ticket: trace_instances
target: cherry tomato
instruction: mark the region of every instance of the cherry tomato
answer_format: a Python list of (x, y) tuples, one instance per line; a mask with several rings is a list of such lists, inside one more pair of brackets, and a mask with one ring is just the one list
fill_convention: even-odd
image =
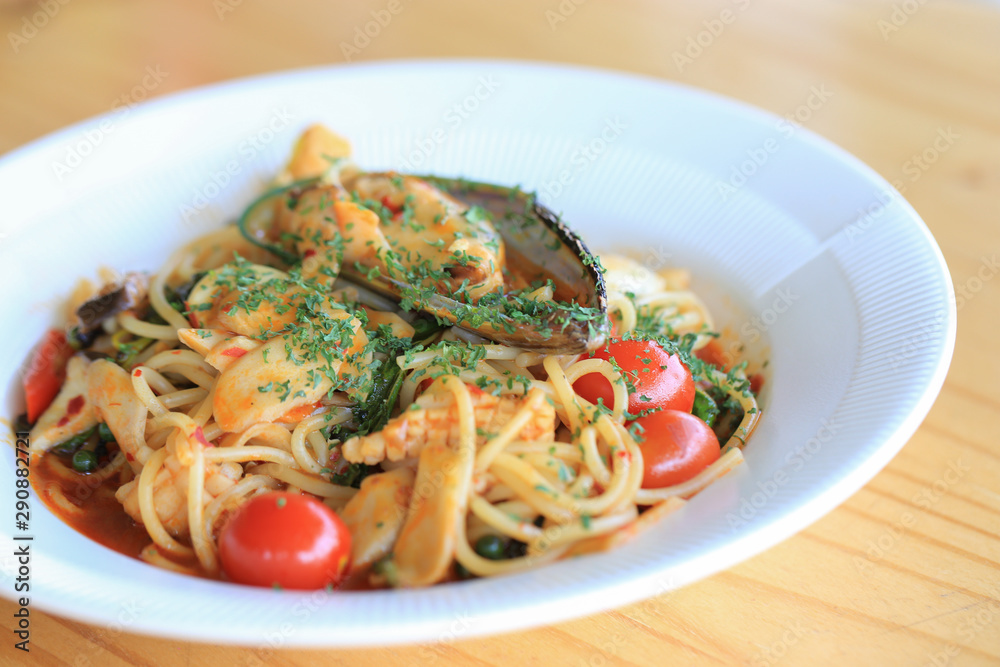
[[(624, 374), (629, 393), (628, 412), (634, 414), (653, 408), (670, 409), (691, 412), (695, 396), (695, 384), (690, 372), (677, 355), (668, 354), (657, 342), (633, 340), (612, 340), (607, 346), (593, 353), (593, 357), (607, 360), (613, 358)], [(614, 408), (613, 390), (610, 382), (598, 372), (579, 377), (573, 385), (575, 392), (595, 405), (598, 398), (602, 398), (606, 406)]]
[(649, 414), (633, 421), (644, 429), (640, 435), (644, 440), (641, 444), (644, 469), (642, 487), (650, 489), (677, 485), (691, 479), (720, 457), (720, 446), (717, 437), (704, 421), (689, 413), (676, 410), (664, 410)]
[(284, 492), (269, 492), (254, 497), (239, 509), (224, 527), (219, 539), (219, 552), (224, 572), (234, 582), (251, 585), (305, 590), (321, 588), (339, 583), (348, 568), (352, 539), (342, 520), (327, 506), (312, 497)]
[(25, 394), (27, 418), (30, 423), (34, 423), (49, 406), (57, 395), (65, 379), (67, 361), (75, 353), (62, 331), (55, 329), (48, 331), (34, 352), (23, 379), (23, 385)]

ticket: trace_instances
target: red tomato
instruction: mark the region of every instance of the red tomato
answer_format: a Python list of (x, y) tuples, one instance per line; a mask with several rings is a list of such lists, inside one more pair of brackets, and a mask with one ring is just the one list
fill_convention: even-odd
[(677, 485), (691, 479), (720, 457), (720, 446), (717, 437), (706, 423), (692, 414), (676, 410), (663, 410), (641, 417), (633, 422), (641, 425), (644, 430), (640, 435), (644, 440), (641, 444), (644, 470), (642, 488), (660, 488)]
[(339, 583), (348, 568), (352, 539), (342, 520), (327, 506), (312, 497), (284, 492), (269, 492), (254, 497), (241, 508), (224, 527), (219, 539), (219, 552), (224, 572), (234, 582), (251, 585), (305, 590), (321, 588)]
[[(693, 406), (695, 394), (695, 385), (692, 375), (677, 355), (669, 355), (658, 343), (651, 341), (613, 340), (608, 345), (594, 353), (593, 357), (607, 360), (613, 358), (622, 370), (629, 393), (628, 412), (634, 414), (653, 408), (670, 409), (690, 412)], [(606, 406), (614, 408), (612, 384), (601, 374), (593, 373), (580, 377), (572, 386), (580, 396), (595, 404), (598, 398), (602, 398)]]
[(726, 354), (721, 345), (717, 339), (712, 339), (704, 346), (695, 352), (695, 356), (705, 362), (721, 369), (725, 369), (727, 365), (726, 360)]
[(35, 350), (24, 376), (23, 381), (26, 403), (27, 419), (33, 424), (52, 402), (58, 393), (65, 379), (66, 365), (74, 352), (62, 331), (54, 329), (47, 332), (41, 343)]

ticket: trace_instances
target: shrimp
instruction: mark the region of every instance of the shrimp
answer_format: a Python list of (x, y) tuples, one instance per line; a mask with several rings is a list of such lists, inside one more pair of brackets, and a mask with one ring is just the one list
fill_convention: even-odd
[(462, 294), (474, 303), (487, 293), (503, 290), (505, 251), (503, 239), (481, 210), (473, 211), (440, 189), (420, 178), (393, 174), (357, 174), (346, 171), (340, 174), (344, 184), (317, 183), (306, 188), (293, 190), (275, 203), (274, 226), (284, 236), (294, 239), (295, 252), (303, 258), (303, 276), (330, 284), (343, 266), (369, 268), (394, 281), (433, 288), (442, 293)]
[[(153, 503), (158, 517), (166, 530), (176, 537), (185, 537), (189, 534), (188, 495), (188, 468), (182, 465), (175, 454), (171, 453), (166, 458), (153, 483)], [(216, 463), (206, 460), (205, 465), (204, 505), (208, 505), (217, 496), (235, 484), (243, 475), (242, 467), (237, 463)], [(122, 504), (125, 511), (138, 523), (143, 523), (139, 505), (139, 478), (135, 478), (118, 489), (116, 499)]]
[[(379, 256), (387, 264), (390, 277), (405, 280), (412, 276), (428, 276), (418, 282), (433, 283), (439, 292), (447, 294), (463, 294), (475, 303), (486, 293), (502, 290), (504, 283), (505, 247), (503, 238), (480, 210), (473, 211), (445, 192), (419, 177), (390, 174), (365, 174), (348, 183), (363, 201), (380, 201), (398, 213), (382, 223), (386, 236), (391, 239), (392, 251), (397, 266), (393, 266), (384, 253)], [(403, 268), (407, 275), (398, 275), (399, 268)]]
[[(349, 462), (373, 465), (384, 460), (395, 461), (417, 456), (430, 443), (441, 443), (456, 447), (459, 439), (458, 409), (449, 391), (433, 393), (429, 391), (418, 398), (410, 408), (388, 422), (381, 431), (347, 440), (342, 447), (343, 455)], [(489, 434), (497, 434), (523, 404), (524, 398), (507, 395), (497, 397), (470, 385), (477, 433), (477, 447), (486, 443)], [(556, 420), (554, 407), (547, 401), (542, 401), (538, 409), (517, 436), (522, 441), (553, 440)]]
[(279, 181), (286, 182), (320, 176), (329, 170), (336, 161), (348, 158), (352, 148), (347, 140), (319, 124), (315, 124), (307, 128), (301, 135), (293, 149), (292, 155)]
[(302, 277), (316, 280), (329, 286), (344, 264), (379, 265), (375, 258), (391, 249), (388, 241), (380, 228), (380, 219), (377, 213), (354, 202), (343, 188), (336, 185), (318, 184), (301, 191), (292, 191), (293, 199), (283, 198), (276, 203), (275, 228), (283, 234), (295, 239), (295, 252), (303, 258)]

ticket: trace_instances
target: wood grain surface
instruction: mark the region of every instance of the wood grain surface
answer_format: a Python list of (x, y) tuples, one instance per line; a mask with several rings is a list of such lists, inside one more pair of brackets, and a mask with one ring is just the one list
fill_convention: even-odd
[[(802, 121), (805, 126), (843, 146), (905, 189), (905, 195), (927, 222), (944, 252), (959, 294), (957, 349), (942, 393), (918, 432), (885, 470), (836, 510), (796, 536), (745, 563), (684, 589), (604, 614), (527, 632), (470, 640), (457, 635), (427, 646), (345, 651), (263, 651), (161, 640), (87, 625), (33, 612), (30, 665), (194, 665), (431, 664), (436, 663), (574, 665), (990, 665), (1000, 664), (1000, 359), (997, 330), (1000, 316), (1000, 74), (1000, 6), (991, 3), (912, 0), (849, 2), (786, 0), (589, 0), (444, 1), (400, 0), (402, 9), (353, 59), (478, 56), (571, 62), (643, 73), (716, 91), (783, 115), (799, 112), (813, 91), (824, 90), (829, 98)], [(251, 74), (345, 61), (343, 45), (389, 0), (355, 1), (180, 0), (173, 2), (106, 0), (0, 1), (0, 154), (72, 122), (106, 111), (140, 85), (149, 66), (169, 73), (142, 96), (157, 97), (182, 89)], [(22, 664), (23, 654), (12, 649), (13, 604), (1, 601), (0, 614), (8, 631), (0, 649), (0, 664)], [(946, 150), (932, 150), (941, 131), (955, 135)]]

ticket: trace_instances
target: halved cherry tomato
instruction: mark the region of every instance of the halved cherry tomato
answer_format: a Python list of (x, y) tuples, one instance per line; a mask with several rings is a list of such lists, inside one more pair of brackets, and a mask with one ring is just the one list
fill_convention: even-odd
[[(633, 340), (612, 340), (609, 344), (594, 353), (593, 357), (607, 360), (613, 358), (624, 373), (629, 392), (628, 412), (636, 414), (643, 410), (655, 408), (691, 411), (695, 396), (695, 384), (690, 372), (678, 356), (669, 354), (657, 342)], [(573, 385), (574, 391), (595, 405), (600, 397), (606, 406), (614, 408), (612, 384), (599, 372), (581, 376)]]
[(305, 590), (335, 585), (342, 579), (349, 565), (351, 542), (350, 533), (340, 518), (328, 507), (312, 497), (284, 492), (269, 492), (254, 497), (237, 511), (222, 530), (219, 540), (219, 552), (224, 572), (234, 582), (258, 586)]
[(704, 421), (689, 413), (676, 410), (664, 410), (649, 414), (631, 423), (642, 425), (643, 431), (640, 435), (644, 440), (641, 444), (644, 469), (642, 487), (648, 489), (672, 486), (688, 481), (720, 457), (720, 446), (717, 437)]
[(28, 421), (33, 424), (48, 407), (57, 395), (65, 379), (67, 362), (74, 353), (63, 332), (56, 329), (49, 330), (34, 352), (23, 379)]

